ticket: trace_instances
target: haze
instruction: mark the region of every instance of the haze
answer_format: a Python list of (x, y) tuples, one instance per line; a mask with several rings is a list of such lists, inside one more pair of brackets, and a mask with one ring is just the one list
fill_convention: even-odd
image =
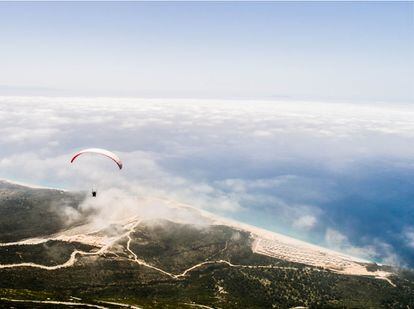
[(212, 98), (290, 98), (297, 99), (411, 101), (414, 97), (412, 84), (413, 58), (413, 2), (364, 2), (264, 3), (234, 2), (230, 3), (186, 2), (177, 3), (149, 2), (64, 2), (12, 3), (3, 1), (0, 5), (0, 86), (3, 93), (15, 95), (65, 95)]
[[(123, 190), (129, 194), (158, 196), (176, 200), (232, 218), (362, 257), (393, 264), (414, 266), (414, 181), (413, 72), (413, 2), (404, 2), (226, 3), (67, 2), (59, 3), (0, 2), (0, 178), (48, 186), (88, 191), (92, 184), (98, 184), (100, 189)], [(90, 147), (99, 147), (113, 150), (122, 157), (126, 167), (119, 173), (106, 161), (85, 159), (72, 166), (68, 160), (75, 151)]]

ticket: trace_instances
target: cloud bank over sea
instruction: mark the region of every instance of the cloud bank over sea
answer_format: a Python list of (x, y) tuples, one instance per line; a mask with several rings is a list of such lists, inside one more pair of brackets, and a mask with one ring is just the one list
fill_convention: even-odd
[[(172, 199), (228, 217), (292, 236), (361, 257), (398, 265), (414, 266), (414, 107), (410, 105), (333, 103), (327, 102), (256, 101), (216, 100), (42, 97), (0, 97), (0, 178), (74, 190), (89, 190), (93, 185), (100, 190), (126, 190), (132, 194)], [(89, 156), (82, 157), (73, 164), (68, 163), (72, 155), (81, 148), (98, 147), (113, 150), (123, 159), (124, 168), (120, 173), (110, 160)]]

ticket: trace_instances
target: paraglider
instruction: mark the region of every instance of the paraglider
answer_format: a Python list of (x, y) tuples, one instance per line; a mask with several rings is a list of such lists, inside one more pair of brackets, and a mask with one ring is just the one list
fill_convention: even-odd
[[(87, 154), (95, 154), (102, 155), (106, 157), (107, 157), (115, 162), (119, 169), (122, 169), (123, 165), (123, 164), (119, 157), (112, 152), (104, 149), (96, 148), (88, 148), (75, 153), (70, 162), (73, 163), (80, 155)], [(92, 196), (96, 198), (97, 193), (96, 189), (92, 189)]]

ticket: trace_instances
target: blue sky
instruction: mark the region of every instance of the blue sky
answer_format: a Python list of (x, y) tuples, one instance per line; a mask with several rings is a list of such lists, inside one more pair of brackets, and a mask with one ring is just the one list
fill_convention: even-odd
[(414, 97), (412, 88), (414, 24), (412, 2), (381, 2), (247, 3), (157, 3), (123, 2), (53, 3), (49, 2), (23, 3), (1, 2), (0, 7), (0, 91), (5, 94), (86, 95), (156, 97), (275, 98), (349, 100), (412, 101)]

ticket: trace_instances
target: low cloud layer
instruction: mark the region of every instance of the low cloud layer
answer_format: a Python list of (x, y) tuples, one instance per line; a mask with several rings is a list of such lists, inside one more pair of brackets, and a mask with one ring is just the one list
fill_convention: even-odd
[[(49, 186), (80, 190), (97, 187), (101, 195), (111, 197), (122, 196), (122, 203), (135, 205), (134, 196), (172, 199), (243, 221), (361, 256), (404, 265), (414, 265), (413, 240), (414, 196), (411, 192), (414, 185), (414, 122), (414, 108), (406, 105), (377, 105), (303, 102), (288, 102), (91, 98), (0, 97), (0, 177)], [(90, 147), (100, 147), (115, 151), (123, 160), (125, 168), (119, 172), (111, 161), (100, 158), (84, 156), (73, 164), (69, 163), (71, 155), (78, 150)]]

